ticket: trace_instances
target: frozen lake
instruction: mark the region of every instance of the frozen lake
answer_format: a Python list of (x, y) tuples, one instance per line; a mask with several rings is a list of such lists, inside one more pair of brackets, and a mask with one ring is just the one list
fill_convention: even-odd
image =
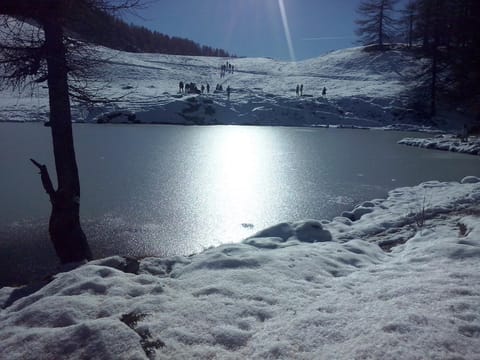
[[(395, 144), (401, 138), (422, 135), (409, 133), (336, 129), (219, 126), (209, 127), (106, 125), (76, 124), (74, 129), (82, 192), (81, 206), (82, 224), (96, 258), (120, 253), (136, 256), (186, 255), (225, 242), (239, 241), (261, 229), (280, 222), (307, 219), (329, 219), (363, 201), (386, 196), (388, 191), (396, 187), (414, 185), (427, 180), (457, 181), (467, 175), (480, 176), (480, 157), (414, 148)], [(35, 123), (26, 124), (0, 123), (0, 285), (13, 282), (36, 271), (49, 271), (57, 262), (48, 238), (48, 218), (50, 206), (36, 170), (28, 159), (32, 157), (48, 166), (53, 179), (54, 166), (49, 129)]]

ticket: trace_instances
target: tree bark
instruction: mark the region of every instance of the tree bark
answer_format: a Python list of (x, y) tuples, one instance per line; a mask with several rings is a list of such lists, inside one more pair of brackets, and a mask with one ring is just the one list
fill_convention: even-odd
[(432, 50), (433, 54), (432, 55), (431, 74), (430, 103), (430, 116), (433, 117), (436, 115), (436, 104), (437, 82), (437, 67), (438, 51), (435, 45)]
[(431, 99), (430, 104), (430, 116), (433, 117), (436, 115), (436, 105), (437, 87), (438, 67), (438, 63), (440, 54), (438, 49), (440, 42), (440, 17), (441, 13), (440, 9), (440, 5), (438, 1), (434, 0), (433, 27), (433, 41), (431, 47), (431, 82), (430, 95)]
[[(65, 263), (91, 259), (92, 255), (84, 233), (80, 225), (79, 211), (80, 207), (80, 188), (78, 170), (75, 155), (72, 130), (70, 102), (68, 90), (68, 71), (66, 59), (66, 50), (63, 42), (62, 11), (63, 0), (47, 1), (49, 9), (41, 21), (44, 31), (48, 73), (48, 81), (50, 113), (50, 122), (58, 186), (56, 191), (50, 192), (46, 189), (49, 194), (52, 205), (52, 210), (49, 223), (49, 233), (57, 254), (60, 259), (61, 263)], [(49, 177), (45, 166), (43, 172), (41, 167), (42, 183), (45, 176)]]

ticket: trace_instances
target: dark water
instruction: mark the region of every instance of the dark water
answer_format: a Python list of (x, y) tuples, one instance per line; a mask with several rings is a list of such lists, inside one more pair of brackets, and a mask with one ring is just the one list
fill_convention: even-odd
[[(92, 125), (80, 124), (74, 127), (75, 138), (82, 189), (82, 223), (96, 258), (120, 253), (136, 256), (188, 254), (225, 242), (237, 241), (265, 227), (284, 221), (331, 218), (362, 201), (386, 196), (389, 190), (396, 187), (414, 185), (427, 180), (458, 180), (467, 175), (480, 176), (480, 157), (406, 147), (395, 143), (401, 138), (418, 134), (361, 130), (224, 126), (212, 127)], [(0, 284), (20, 282), (22, 278), (53, 270), (57, 261), (49, 242), (47, 230), (49, 203), (36, 170), (29, 162), (30, 157), (48, 165), (50, 172), (54, 170), (49, 129), (37, 124), (0, 124)]]

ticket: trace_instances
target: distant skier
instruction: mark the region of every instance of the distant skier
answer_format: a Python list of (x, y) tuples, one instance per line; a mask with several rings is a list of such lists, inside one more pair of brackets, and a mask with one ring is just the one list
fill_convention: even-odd
[(327, 91), (326, 87), (323, 87), (322, 94), (322, 96), (326, 96)]
[(203, 94), (205, 90), (205, 87), (202, 83), (201, 88), (201, 93)]
[(184, 89), (184, 85), (183, 81), (180, 81), (179, 84), (179, 92), (182, 93), (183, 93)]
[(299, 93), (299, 86), (297, 83), (296, 88), (296, 94), (298, 97)]
[(227, 99), (230, 100), (230, 97), (231, 89), (229, 85), (227, 88)]
[(301, 84), (300, 87), (300, 96), (303, 96), (303, 84)]
[(208, 82), (206, 87), (207, 91), (207, 94), (209, 94), (210, 90), (210, 86)]

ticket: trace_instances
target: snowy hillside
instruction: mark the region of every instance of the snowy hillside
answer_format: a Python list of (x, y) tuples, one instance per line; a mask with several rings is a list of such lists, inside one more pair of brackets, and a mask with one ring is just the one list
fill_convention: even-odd
[[(91, 108), (74, 107), (74, 120), (82, 121), (129, 122), (128, 116), (115, 116), (121, 114), (130, 115), (130, 121), (189, 124), (233, 124), (324, 125), (334, 124), (364, 126), (381, 126), (414, 121), (413, 114), (408, 108), (405, 92), (413, 83), (410, 75), (419, 62), (400, 48), (380, 53), (363, 51), (363, 47), (332, 52), (322, 57), (294, 63), (262, 58), (247, 58), (231, 59), (150, 54), (137, 54), (115, 51), (104, 48), (95, 48), (105, 63), (96, 68), (89, 85), (98, 96), (120, 99), (114, 105)], [(2, 111), (0, 121), (23, 121), (46, 120), (48, 111), (46, 87), (35, 90), (33, 98), (28, 91), (20, 93), (7, 91), (0, 92)], [(200, 90), (201, 85), (210, 85), (210, 94), (196, 95), (179, 93), (179, 81), (187, 83), (194, 82)], [(220, 67), (228, 61), (234, 65), (234, 71), (221, 78)], [(296, 96), (296, 86), (303, 84), (303, 96)], [(217, 84), (222, 85), (224, 91), (214, 92)], [(229, 101), (226, 91), (228, 86), (232, 89)], [(326, 96), (321, 94), (325, 86)], [(110, 113), (100, 118), (100, 114)]]
[(189, 257), (130, 259), (115, 257), (90, 262), (73, 270), (58, 274), (42, 284), (18, 289), (3, 287), (0, 291), (0, 304), (7, 308), (0, 311), (0, 342), (5, 359), (368, 359), (477, 359), (480, 346), (480, 275), (478, 271), (480, 256), (480, 178), (468, 177), (460, 183), (427, 182), (415, 187), (397, 189), (390, 192), (388, 199), (365, 202), (350, 214), (353, 221), (341, 216), (330, 221), (311, 221), (281, 224), (265, 230), (239, 244), (226, 244)]

